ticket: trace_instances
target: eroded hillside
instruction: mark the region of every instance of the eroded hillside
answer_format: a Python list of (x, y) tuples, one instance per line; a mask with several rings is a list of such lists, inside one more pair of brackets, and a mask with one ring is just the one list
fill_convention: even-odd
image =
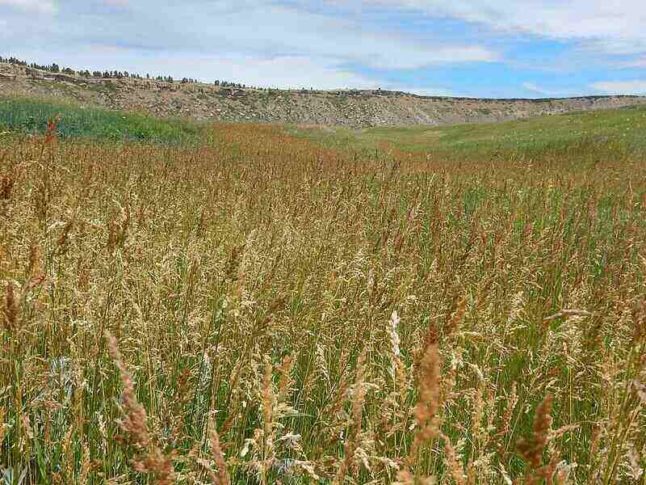
[(337, 125), (353, 127), (412, 125), (433, 125), (510, 120), (546, 114), (629, 106), (646, 103), (646, 97), (616, 96), (534, 100), (497, 100), (416, 96), (408, 93), (383, 91), (336, 91), (284, 90), (247, 88), (241, 89), (198, 83), (171, 83), (153, 80), (128, 78), (114, 79), (58, 74), (0, 62), (0, 95), (44, 96), (73, 101), (86, 105), (133, 111), (140, 111), (159, 116), (177, 116), (203, 120), (291, 123), (321, 125)]

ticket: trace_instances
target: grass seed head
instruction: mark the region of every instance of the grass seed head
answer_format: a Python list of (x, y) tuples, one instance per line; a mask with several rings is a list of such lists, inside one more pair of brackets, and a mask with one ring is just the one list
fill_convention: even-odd
[(156, 483), (163, 485), (174, 483), (174, 473), (171, 459), (163, 454), (154, 441), (148, 429), (147, 422), (147, 414), (145, 408), (138, 402), (133, 381), (126, 367), (118, 347), (116, 338), (107, 333), (108, 349), (113, 361), (119, 372), (123, 387), (122, 398), (122, 404), (124, 412), (124, 416), (120, 423), (121, 428), (129, 438), (137, 450), (137, 456), (133, 463), (133, 467), (137, 472), (151, 474), (154, 478)]
[(5, 288), (3, 316), (3, 325), (8, 330), (12, 330), (17, 329), (19, 308), (18, 305), (18, 300), (16, 296), (13, 283), (7, 281)]

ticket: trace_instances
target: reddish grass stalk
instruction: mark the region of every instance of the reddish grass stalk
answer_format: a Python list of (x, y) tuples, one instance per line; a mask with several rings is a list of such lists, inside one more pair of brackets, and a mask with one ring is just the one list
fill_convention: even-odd
[(151, 474), (157, 484), (162, 485), (174, 483), (174, 474), (172, 460), (160, 450), (150, 433), (147, 426), (147, 415), (145, 409), (137, 400), (133, 381), (124, 363), (118, 347), (116, 338), (107, 333), (109, 351), (115, 365), (119, 370), (123, 387), (122, 398), (124, 417), (120, 424), (121, 428), (129, 437), (137, 450), (137, 457), (133, 462), (133, 467), (137, 472)]
[(215, 422), (211, 417), (209, 420), (209, 443), (211, 452), (217, 469), (215, 474), (212, 475), (212, 481), (214, 485), (230, 485), (230, 478), (228, 473), (227, 466), (223, 451), (220, 442), (219, 434), (218, 434)]
[(417, 463), (422, 446), (435, 438), (439, 431), (437, 417), (440, 401), (440, 379), (441, 359), (436, 342), (431, 342), (427, 346), (420, 363), (418, 388), (420, 393), (414, 411), (417, 428), (409, 454), (405, 460), (404, 467), (397, 476), (402, 483), (413, 483), (413, 470)]

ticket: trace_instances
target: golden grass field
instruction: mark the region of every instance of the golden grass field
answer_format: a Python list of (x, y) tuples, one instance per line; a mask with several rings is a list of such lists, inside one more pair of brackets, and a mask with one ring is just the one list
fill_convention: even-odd
[(602, 141), (532, 152), (469, 152), (454, 157), (407, 151), (357, 151), (326, 146), (273, 126), (215, 125), (204, 144), (171, 145), (8, 134), (0, 137), (0, 274), (3, 310), (0, 329), (0, 470), (5, 484), (34, 483), (264, 483), (457, 483), (643, 483), (646, 445), (646, 320), (646, 167), (644, 156)]

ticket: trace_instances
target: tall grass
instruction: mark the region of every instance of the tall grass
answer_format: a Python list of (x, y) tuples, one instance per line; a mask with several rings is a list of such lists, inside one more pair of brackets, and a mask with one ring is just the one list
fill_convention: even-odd
[(528, 161), (520, 157), (451, 161), (410, 154), (369, 158), (324, 148), (271, 127), (222, 125), (215, 128), (209, 146), (110, 145), (51, 138), (0, 137), (0, 274), (3, 310), (0, 334), (0, 466), (6, 483), (393, 483), (507, 483), (635, 483), (643, 479), (645, 435), (644, 400), (646, 181), (645, 161), (628, 152), (578, 150), (547, 152)]

